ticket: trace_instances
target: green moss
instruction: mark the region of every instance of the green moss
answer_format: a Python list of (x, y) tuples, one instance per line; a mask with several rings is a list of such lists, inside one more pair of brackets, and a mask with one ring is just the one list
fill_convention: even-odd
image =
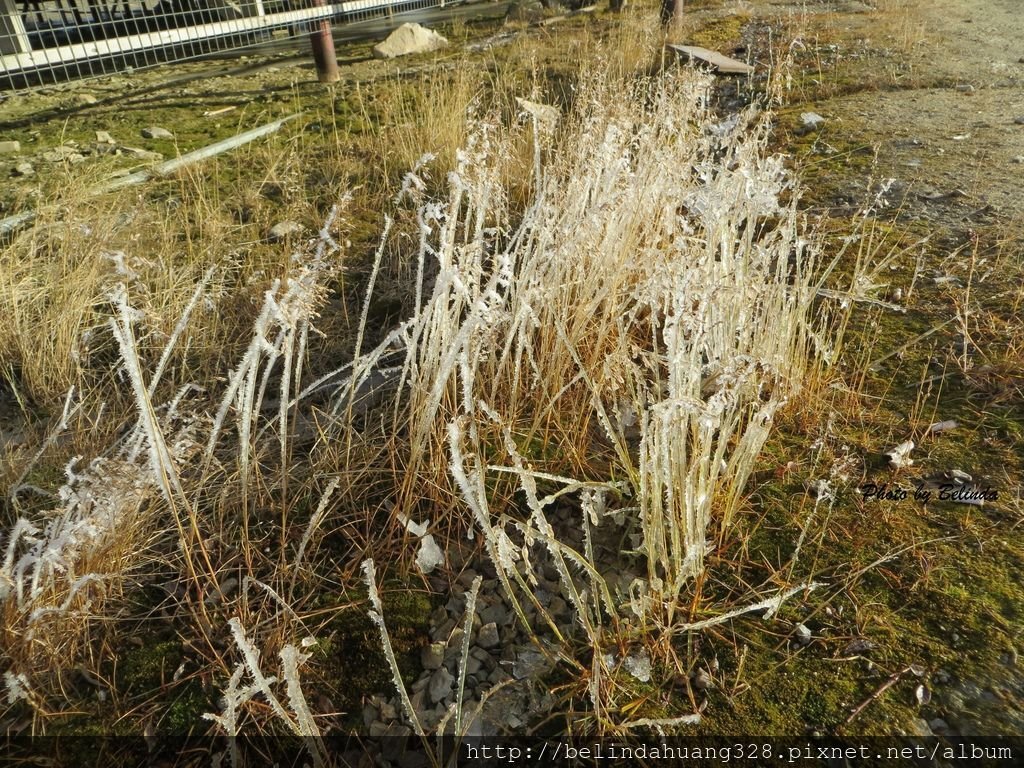
[[(313, 663), (331, 692), (330, 697), (339, 711), (346, 713), (345, 724), (350, 727), (361, 727), (362, 698), (372, 693), (381, 692), (390, 695), (394, 693), (394, 684), (382, 646), (379, 629), (368, 617), (368, 604), (364, 603), (343, 610), (329, 623), (327, 637), (316, 646)], [(382, 601), (389, 638), (405, 684), (410, 686), (421, 670), (419, 659), (420, 649), (429, 642), (429, 617), (435, 606), (427, 594), (403, 588), (393, 590), (382, 588)]]
[(184, 655), (181, 642), (176, 639), (156, 642), (144, 643), (138, 647), (132, 647), (121, 654), (117, 666), (119, 687), (123, 692), (134, 695), (151, 693), (160, 689), (171, 681), (175, 671), (182, 662)]
[(704, 24), (691, 36), (692, 44), (713, 50), (722, 51), (731, 51), (740, 43), (743, 29), (750, 19), (749, 14), (735, 14), (712, 20)]
[(219, 709), (212, 697), (203, 692), (198, 684), (190, 684), (177, 694), (171, 702), (161, 723), (161, 732), (165, 734), (178, 735), (185, 735), (195, 730), (204, 728), (202, 716), (206, 713)]

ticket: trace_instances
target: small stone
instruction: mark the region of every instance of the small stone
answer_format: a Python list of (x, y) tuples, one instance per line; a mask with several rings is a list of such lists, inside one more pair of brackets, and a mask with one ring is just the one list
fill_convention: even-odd
[(449, 637), (457, 622), (454, 618), (448, 618), (433, 631), (432, 635), (435, 640), (442, 641), (446, 644)]
[(276, 224), (268, 231), (268, 239), (272, 242), (280, 242), (299, 235), (305, 231), (305, 227), (297, 222), (293, 221), (284, 221)]
[(0, 154), (15, 154), (20, 153), (21, 149), (20, 142), (15, 140), (6, 140), (4, 141), (0, 141)]
[(481, 647), (486, 649), (495, 647), (499, 644), (500, 640), (498, 629), (496, 624), (492, 622), (481, 626), (477, 638), (477, 644)]
[(475, 675), (482, 669), (482, 662), (477, 658), (471, 655), (466, 662), (466, 671), (467, 675)]
[(949, 725), (943, 718), (935, 718), (928, 723), (929, 728), (934, 732), (940, 732), (949, 730)]
[[(515, 659), (512, 670), (513, 675), (517, 680), (535, 676), (544, 671), (547, 665), (546, 659), (540, 652), (530, 648), (525, 648), (519, 652), (514, 654)], [(505, 673), (499, 667), (487, 678), (493, 683)]]
[(956, 86), (956, 91), (963, 93), (973, 93), (975, 90), (974, 86), (970, 84), (961, 84)]
[(442, 667), (431, 676), (429, 684), (428, 691), (431, 702), (435, 704), (444, 700), (451, 690), (454, 679), (451, 673), (446, 668)]
[[(491, 685), (498, 685), (513, 678), (504, 670), (497, 666), (487, 677), (487, 682)], [(522, 679), (522, 677), (516, 676), (515, 679)]]
[(1019, 116), (1014, 119), (1014, 123), (1018, 125), (1024, 125), (1024, 115), (1020, 116)]
[(464, 629), (460, 626), (457, 626), (452, 632), (447, 641), (447, 650), (461, 650), (465, 633)]
[(820, 129), (826, 122), (826, 118), (814, 112), (805, 112), (800, 115), (801, 127), (807, 131), (815, 131)]
[(387, 702), (382, 702), (380, 706), (380, 719), (385, 722), (390, 722), (396, 720), (398, 716), (397, 710), (393, 703)]
[(411, 690), (415, 693), (425, 693), (425, 692), (430, 680), (430, 674), (417, 679), (411, 686)]
[(20, 177), (28, 177), (34, 175), (35, 171), (33, 166), (28, 162), (21, 162), (16, 165), (12, 171), (12, 175)]
[(795, 640), (797, 644), (802, 646), (810, 643), (813, 636), (811, 630), (803, 624), (801, 623), (796, 626), (795, 633)]
[(388, 727), (386, 724), (379, 721), (375, 721), (368, 727), (368, 734), (370, 738), (379, 739), (388, 731)]
[(113, 145), (117, 143), (107, 131), (100, 130), (95, 132), (96, 142), (100, 144), (104, 144)]
[(875, 643), (865, 638), (855, 638), (846, 645), (843, 651), (844, 655), (859, 655), (870, 651), (875, 648)]
[(944, 685), (949, 683), (951, 679), (950, 675), (947, 671), (940, 669), (934, 674), (933, 679), (934, 683), (940, 685)]
[(1014, 157), (1014, 162), (1018, 164), (1024, 164), (1024, 155), (1019, 155)]
[(410, 697), (410, 703), (415, 713), (419, 716), (426, 710), (426, 701), (427, 693), (424, 687), (419, 690), (414, 692)]
[(54, 149), (44, 152), (42, 156), (43, 160), (52, 163), (68, 162), (72, 164), (76, 164), (85, 160), (84, 156), (69, 145), (63, 145)]
[(699, 690), (705, 690), (713, 687), (714, 685), (713, 681), (706, 671), (703, 668), (699, 668), (694, 677), (694, 686)]
[(433, 671), (438, 669), (442, 666), (444, 658), (446, 645), (441, 642), (433, 642), (426, 646), (421, 650), (421, 663), (424, 669)]
[(548, 609), (551, 615), (556, 619), (567, 617), (569, 613), (568, 605), (565, 600), (558, 596), (552, 597), (548, 606)]
[(152, 161), (157, 162), (161, 161), (165, 158), (161, 153), (134, 147), (121, 147), (120, 151), (133, 156), (143, 161)]
[(374, 722), (378, 720), (378, 713), (376, 708), (371, 704), (366, 704), (363, 708), (362, 716), (364, 727), (369, 728), (372, 724)]
[(453, 616), (461, 616), (463, 612), (465, 604), (465, 596), (460, 594), (453, 594), (446, 603), (445, 607), (448, 613)]
[(482, 624), (494, 623), (503, 626), (508, 623), (509, 613), (505, 607), (499, 602), (496, 603), (481, 610), (479, 614)]
[(393, 723), (389, 725), (384, 738), (381, 744), (381, 756), (385, 765), (393, 765), (405, 750), (406, 740), (412, 733), (411, 729), (403, 725)]
[(98, 103), (98, 98), (90, 92), (80, 92), (73, 95), (70, 102), (75, 106), (88, 106)]
[(148, 139), (173, 139), (174, 137), (173, 133), (166, 129), (161, 127), (153, 126), (141, 130), (142, 137)]

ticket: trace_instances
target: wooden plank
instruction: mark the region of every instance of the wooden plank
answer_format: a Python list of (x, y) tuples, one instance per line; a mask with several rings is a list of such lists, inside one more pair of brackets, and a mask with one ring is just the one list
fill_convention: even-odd
[(696, 60), (706, 63), (722, 74), (750, 74), (754, 73), (754, 67), (720, 53), (702, 47), (673, 44), (668, 44), (666, 47), (674, 51), (677, 55), (687, 58), (692, 61)]

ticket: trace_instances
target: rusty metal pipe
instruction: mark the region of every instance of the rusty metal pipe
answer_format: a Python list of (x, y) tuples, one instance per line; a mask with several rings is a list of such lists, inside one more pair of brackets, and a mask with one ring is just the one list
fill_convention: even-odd
[[(325, 18), (313, 22), (310, 36), (312, 51), (319, 81), (323, 83), (337, 82), (340, 77), (331, 28), (331, 18)], [(325, 6), (325, 0), (314, 0), (314, 6)]]

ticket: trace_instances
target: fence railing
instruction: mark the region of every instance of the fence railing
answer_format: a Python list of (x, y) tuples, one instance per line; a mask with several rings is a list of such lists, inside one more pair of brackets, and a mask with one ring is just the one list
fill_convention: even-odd
[(115, 0), (0, 0), (0, 90), (17, 90), (59, 80), (134, 69), (193, 58), (213, 52), (244, 48), (277, 36), (304, 36), (327, 19), (331, 22), (355, 21), (387, 13), (445, 5), (445, 0), (351, 0), (319, 4), (314, 0)]

